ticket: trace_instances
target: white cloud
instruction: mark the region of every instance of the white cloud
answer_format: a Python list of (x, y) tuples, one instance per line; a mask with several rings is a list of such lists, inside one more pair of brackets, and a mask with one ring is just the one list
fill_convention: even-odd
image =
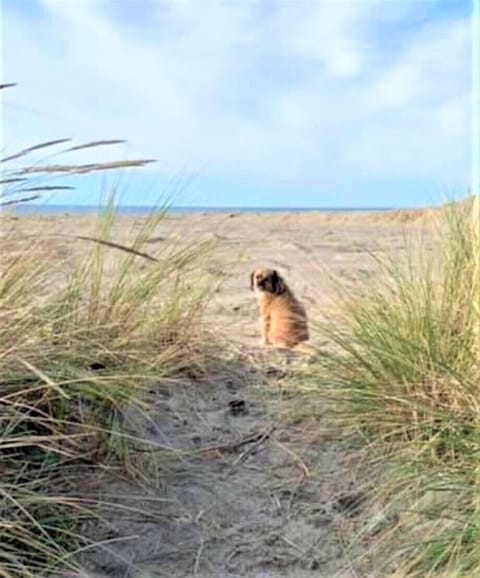
[(372, 174), (404, 175), (449, 180), (464, 180), (468, 167), (470, 143), (470, 27), (467, 20), (438, 24), (419, 31), (387, 70), (379, 72), (375, 81), (367, 89), (363, 96), (363, 101), (371, 122), (355, 135), (354, 130), (345, 151), (345, 163)]
[[(459, 18), (442, 18), (404, 32), (417, 3), (403, 2), (400, 8), (378, 0), (370, 2), (275, 2), (267, 12), (258, 2), (157, 2), (148, 6), (148, 17), (140, 24), (112, 15), (112, 5), (98, 1), (40, 0), (46, 14), (40, 19), (20, 10), (4, 11), (4, 77), (20, 84), (8, 97), (10, 101), (39, 113), (29, 115), (6, 107), (4, 133), (6, 145), (22, 145), (69, 134), (80, 140), (127, 137), (133, 154), (158, 158), (161, 171), (171, 172), (185, 166), (219, 175), (248, 175), (275, 183), (280, 181), (330, 183), (361, 171), (372, 178), (400, 174), (450, 180), (462, 179), (469, 167), (469, 22)], [(398, 24), (399, 48), (390, 51), (378, 23)]]
[(460, 91), (468, 91), (470, 87), (470, 68), (469, 64), (470, 42), (470, 25), (467, 19), (455, 22), (448, 21), (427, 26), (419, 32), (415, 36), (405, 48), (391, 67), (379, 78), (378, 87), (378, 93), (380, 104), (390, 105), (395, 107), (420, 105), (456, 94)]

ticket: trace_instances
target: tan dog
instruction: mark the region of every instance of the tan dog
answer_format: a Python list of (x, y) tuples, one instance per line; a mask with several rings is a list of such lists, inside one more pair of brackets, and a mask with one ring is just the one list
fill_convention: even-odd
[(257, 293), (260, 309), (260, 318), (262, 337), (262, 344), (269, 344), (283, 347), (292, 348), (309, 339), (307, 317), (304, 307), (295, 297), (285, 282), (276, 270), (260, 268), (251, 273), (251, 289)]

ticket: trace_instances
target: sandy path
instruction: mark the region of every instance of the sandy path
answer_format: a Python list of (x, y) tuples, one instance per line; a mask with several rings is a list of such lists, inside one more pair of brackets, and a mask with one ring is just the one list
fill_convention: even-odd
[[(243, 385), (227, 388), (224, 383), (197, 384), (187, 383), (184, 388), (162, 389), (151, 414), (150, 438), (178, 448), (210, 448), (199, 455), (183, 456), (182, 462), (169, 460), (158, 487), (149, 489), (146, 495), (166, 501), (160, 503), (124, 498), (123, 504), (146, 508), (153, 515), (150, 522), (145, 515), (134, 521), (131, 516), (109, 516), (116, 531), (99, 537), (116, 540), (135, 535), (133, 540), (111, 543), (89, 561), (98, 576), (149, 578), (157, 577), (244, 578), (310, 578), (355, 577), (343, 554), (339, 536), (349, 517), (347, 510), (355, 498), (355, 481), (335, 444), (324, 441), (318, 427), (280, 423), (268, 413), (262, 395)], [(233, 415), (228, 403), (241, 399), (245, 404), (245, 413)], [(124, 496), (130, 493), (128, 486), (116, 486), (116, 490)], [(196, 391), (196, 401), (192, 406), (192, 386)]]

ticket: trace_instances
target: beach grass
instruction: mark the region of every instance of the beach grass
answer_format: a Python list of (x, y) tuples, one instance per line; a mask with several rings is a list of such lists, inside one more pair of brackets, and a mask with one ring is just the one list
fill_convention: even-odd
[(424, 578), (428, 576), (463, 577), (480, 575), (480, 414), (479, 391), (480, 367), (479, 347), (480, 259), (478, 198), (444, 207), (436, 232), (436, 250), (430, 251), (417, 242), (407, 246), (404, 259), (375, 256), (380, 272), (371, 283), (347, 292), (339, 288), (340, 317), (319, 327), (331, 345), (320, 353), (300, 387), (325, 399), (336, 431), (363, 453), (363, 470), (371, 473), (368, 512), (357, 537), (368, 546), (364, 555), (375, 575)]
[[(21, 234), (7, 227), (3, 228), (0, 274), (0, 577), (28, 577), (50, 576), (53, 572), (77, 567), (76, 554), (94, 546), (94, 537), (83, 530), (92, 519), (102, 524), (102, 511), (109, 507), (121, 508), (120, 503), (110, 504), (99, 497), (100, 479), (108, 475), (142, 477), (135, 449), (143, 444), (156, 453), (169, 450), (135, 437), (135, 429), (129, 426), (125, 410), (134, 407), (146, 414), (150, 394), (164, 380), (173, 381), (185, 372), (201, 374), (208, 365), (212, 350), (202, 328), (202, 313), (214, 287), (201, 264), (212, 249), (212, 242), (149, 245), (152, 233), (165, 219), (165, 208), (157, 207), (139, 225), (128, 242), (119, 242), (114, 233), (118, 212), (113, 194), (93, 222), (93, 229), (83, 236), (70, 231), (54, 236), (47, 231), (41, 234)], [(4, 177), (2, 205), (19, 203), (35, 188), (28, 180), (33, 171), (24, 168)], [(34, 196), (58, 187), (41, 182)], [(52, 143), (32, 148), (12, 157), (17, 159)], [(75, 167), (63, 165), (61, 171), (76, 172)], [(94, 170), (113, 168), (96, 162)]]
[(124, 410), (135, 404), (141, 411), (149, 393), (163, 378), (175, 379), (185, 368), (202, 370), (206, 353), (200, 328), (202, 311), (210, 290), (209, 281), (203, 283), (196, 267), (207, 249), (203, 246), (157, 251), (154, 264), (139, 257), (152, 229), (162, 217), (162, 212), (152, 214), (141, 228), (131, 246), (121, 249), (107, 244), (116, 213), (110, 206), (98, 219), (95, 231), (78, 258), (68, 262), (48, 256), (48, 247), (40, 240), (4, 239), (0, 293), (1, 327), (0, 331), (1, 407), (0, 447), (2, 466), (0, 485), (0, 576), (37, 576), (68, 559), (68, 552), (85, 546), (87, 538), (80, 535), (78, 521), (93, 516), (95, 493), (88, 484), (95, 484), (95, 471), (106, 468), (118, 468), (131, 474), (135, 464), (129, 461), (130, 437), (124, 423)]

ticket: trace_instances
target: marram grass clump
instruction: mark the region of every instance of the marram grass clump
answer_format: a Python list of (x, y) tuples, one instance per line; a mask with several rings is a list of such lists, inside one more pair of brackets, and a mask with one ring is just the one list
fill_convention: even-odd
[(357, 294), (341, 295), (343, 322), (325, 324), (321, 329), (334, 346), (319, 358), (314, 378), (321, 376), (322, 394), (333, 400), (337, 425), (357, 443), (365, 448), (367, 458), (380, 465), (381, 472), (371, 496), (374, 511), (382, 510), (383, 530), (372, 532), (372, 525), (367, 523), (364, 538), (372, 535), (371, 565), (380, 576), (424, 576), (469, 577), (480, 575), (480, 230), (478, 198), (451, 205), (441, 210), (442, 224), (437, 230), (435, 250), (408, 246), (405, 260), (379, 258), (380, 272), (373, 283)]
[[(133, 405), (143, 412), (150, 391), (164, 378), (175, 379), (184, 369), (201, 371), (208, 362), (209, 353), (201, 327), (202, 311), (213, 287), (202, 264), (212, 244), (181, 245), (160, 244), (154, 252), (147, 242), (164, 217), (164, 211), (152, 212), (128, 243), (118, 241), (113, 234), (117, 216), (112, 202), (98, 218), (93, 231), (82, 237), (66, 234), (60, 240), (52, 237), (32, 238), (11, 231), (2, 237), (0, 270), (0, 577), (40, 577), (62, 568), (74, 567), (74, 553), (92, 547), (91, 539), (82, 533), (83, 523), (100, 514), (101, 508), (109, 506), (98, 502), (99, 473), (116, 472), (122, 475), (135, 475), (135, 452), (129, 451), (131, 444), (139, 445), (125, 421), (125, 410)], [(76, 250), (57, 251), (60, 244)]]

